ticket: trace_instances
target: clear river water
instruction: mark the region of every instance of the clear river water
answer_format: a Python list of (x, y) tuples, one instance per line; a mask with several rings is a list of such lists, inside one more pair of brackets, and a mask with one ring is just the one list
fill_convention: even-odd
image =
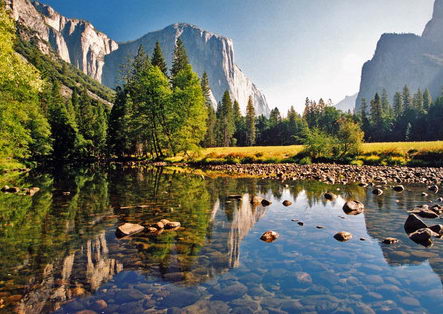
[[(387, 188), (382, 196), (372, 195), (371, 189), (352, 185), (327, 185), (316, 182), (282, 182), (270, 180), (196, 175), (186, 169), (151, 167), (125, 167), (115, 165), (104, 168), (56, 170), (51, 173), (32, 173), (17, 181), (18, 186), (37, 186), (42, 189), (33, 197), (0, 192), (0, 312), (41, 313), (237, 313), (443, 313), (443, 240), (435, 240), (432, 247), (426, 248), (409, 240), (403, 228), (409, 210), (420, 204), (428, 204), (442, 195), (421, 196), (425, 186), (406, 186), (406, 190), (399, 193)], [(180, 221), (182, 228), (155, 234), (143, 232), (121, 239), (115, 236), (116, 227), (126, 222), (148, 225), (162, 219)], [(366, 206), (365, 213), (354, 216), (347, 216), (342, 209), (346, 199), (361, 200)], [(275, 242), (267, 243), (260, 240), (261, 233), (272, 229), (281, 235)], [(273, 203), (269, 206), (251, 206), (251, 195), (260, 195)], [(354, 236), (349, 242), (339, 242), (332, 237), (339, 231), (350, 231)], [(339, 196), (335, 201), (326, 201), (322, 195), (329, 190)], [(400, 242), (389, 246), (380, 242), (387, 237), (399, 238)], [(439, 223), (440, 219), (424, 220), (431, 225)], [(293, 202), (288, 208), (281, 204), (285, 199)], [(229, 198), (233, 194), (240, 195), (240, 199)]]

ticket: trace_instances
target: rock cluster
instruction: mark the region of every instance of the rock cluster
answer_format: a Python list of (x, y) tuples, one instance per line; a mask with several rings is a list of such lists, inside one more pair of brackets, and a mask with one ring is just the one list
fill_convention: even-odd
[[(435, 186), (443, 181), (443, 168), (433, 168), (429, 167), (417, 168), (403, 167), (381, 166), (362, 166), (348, 165), (326, 164), (300, 165), (295, 164), (236, 164), (232, 165), (213, 165), (205, 166), (204, 169), (222, 172), (235, 175), (247, 175), (282, 180), (315, 180), (330, 184), (339, 184), (360, 183), (364, 188), (368, 183), (381, 184), (393, 183), (397, 184), (401, 183), (405, 184), (416, 183), (420, 183)], [(402, 191), (404, 187), (397, 185), (394, 190)]]
[(405, 230), (411, 240), (426, 247), (429, 247), (433, 245), (432, 238), (441, 238), (443, 235), (443, 225), (436, 225), (428, 227), (424, 222), (413, 213), (411, 213), (408, 217), (404, 225)]
[(10, 187), (6, 185), (0, 189), (0, 190), (5, 193), (18, 193), (22, 192), (21, 195), (24, 195), (33, 196), (38, 192), (40, 191), (40, 188), (36, 187), (26, 188), (21, 189), (20, 187)]

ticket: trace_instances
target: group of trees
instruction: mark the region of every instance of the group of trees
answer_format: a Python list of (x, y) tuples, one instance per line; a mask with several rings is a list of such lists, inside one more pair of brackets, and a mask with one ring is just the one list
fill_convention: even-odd
[(360, 110), (356, 114), (364, 132), (366, 140), (372, 142), (395, 141), (411, 141), (438, 140), (442, 139), (443, 133), (443, 129), (441, 123), (443, 116), (443, 100), (440, 96), (434, 103), (427, 88), (423, 93), (419, 88), (415, 94), (411, 95), (409, 88), (406, 85), (401, 92), (396, 92), (391, 103), (386, 90), (375, 94), (368, 104), (366, 99), (361, 99)]
[(163, 158), (168, 155), (174, 155), (180, 152), (186, 153), (197, 149), (204, 138), (207, 128), (206, 123), (208, 112), (201, 82), (189, 63), (183, 43), (179, 38), (175, 48), (173, 62), (169, 77), (164, 57), (158, 42), (150, 59), (141, 45), (124, 78), (123, 86), (117, 88), (117, 98), (110, 114), (108, 144), (110, 154), (121, 157), (132, 155), (143, 157)]
[[(17, 53), (17, 47), (23, 43), (16, 34), (16, 29), (13, 21), (2, 6), (0, 10), (0, 167), (4, 167), (15, 160), (31, 159), (38, 160), (50, 158), (63, 160), (72, 159), (99, 158), (105, 154), (106, 150), (107, 118), (107, 106), (92, 98), (86, 89), (79, 87), (68, 88), (60, 84), (62, 73), (54, 70), (55, 68), (44, 67), (49, 71), (42, 71), (36, 68), (34, 64)], [(49, 59), (45, 59), (44, 65), (50, 64)]]

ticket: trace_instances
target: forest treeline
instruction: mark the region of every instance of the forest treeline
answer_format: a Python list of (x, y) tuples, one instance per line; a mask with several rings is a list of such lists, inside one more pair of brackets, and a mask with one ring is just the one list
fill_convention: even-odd
[[(113, 91), (92, 80), (71, 65), (39, 52), (33, 40), (24, 41), (18, 35), (26, 30), (18, 29), (3, 7), (0, 12), (0, 166), (19, 160), (95, 160), (109, 158), (144, 158), (161, 159), (179, 154), (187, 154), (198, 151), (201, 147), (308, 144), (313, 156), (320, 154), (319, 150), (330, 147), (328, 154), (340, 155), (354, 152), (353, 141), (391, 141), (436, 140), (443, 138), (443, 98), (432, 101), (429, 91), (418, 91), (412, 96), (407, 86), (400, 92), (396, 93), (391, 102), (385, 90), (367, 102), (364, 98), (357, 113), (344, 113), (322, 99), (317, 102), (307, 98), (303, 114), (298, 114), (292, 106), (284, 115), (275, 107), (268, 117), (256, 114), (251, 96), (243, 114), (239, 104), (227, 90), (216, 107), (213, 103), (208, 76), (204, 73), (201, 78), (194, 72), (189, 62), (183, 42), (179, 38), (176, 43), (172, 65), (169, 70), (158, 42), (151, 56), (140, 47), (135, 57), (126, 65), (121, 85)], [(339, 143), (333, 147), (328, 143)]]

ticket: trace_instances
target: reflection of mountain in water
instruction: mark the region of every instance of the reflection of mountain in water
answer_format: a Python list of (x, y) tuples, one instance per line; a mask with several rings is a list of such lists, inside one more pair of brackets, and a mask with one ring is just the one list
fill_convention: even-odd
[[(423, 204), (423, 198), (420, 194), (421, 190), (412, 190), (400, 194), (392, 191), (385, 191), (386, 196), (381, 200), (369, 194), (366, 200), (365, 221), (368, 234), (380, 242), (387, 237), (395, 237), (401, 241), (395, 245), (388, 245), (380, 244), (386, 262), (393, 266), (408, 265), (417, 265), (428, 261), (435, 273), (438, 274), (443, 283), (443, 260), (440, 256), (443, 246), (443, 240), (436, 239), (432, 248), (426, 248), (410, 240), (404, 230), (404, 223), (408, 216), (407, 210), (412, 208), (404, 208), (404, 204)], [(439, 223), (441, 221), (434, 219), (424, 219), (425, 223), (429, 226)]]
[(55, 310), (68, 300), (74, 297), (82, 295), (89, 291), (93, 292), (100, 287), (101, 284), (111, 279), (114, 275), (122, 270), (122, 264), (115, 260), (108, 257), (108, 250), (104, 231), (92, 240), (87, 240), (85, 246), (79, 248), (79, 250), (69, 253), (64, 259), (45, 266), (43, 272), (37, 277), (33, 278), (33, 282), (29, 286), (30, 288), (17, 306), (16, 310), (21, 313), (37, 313)]

